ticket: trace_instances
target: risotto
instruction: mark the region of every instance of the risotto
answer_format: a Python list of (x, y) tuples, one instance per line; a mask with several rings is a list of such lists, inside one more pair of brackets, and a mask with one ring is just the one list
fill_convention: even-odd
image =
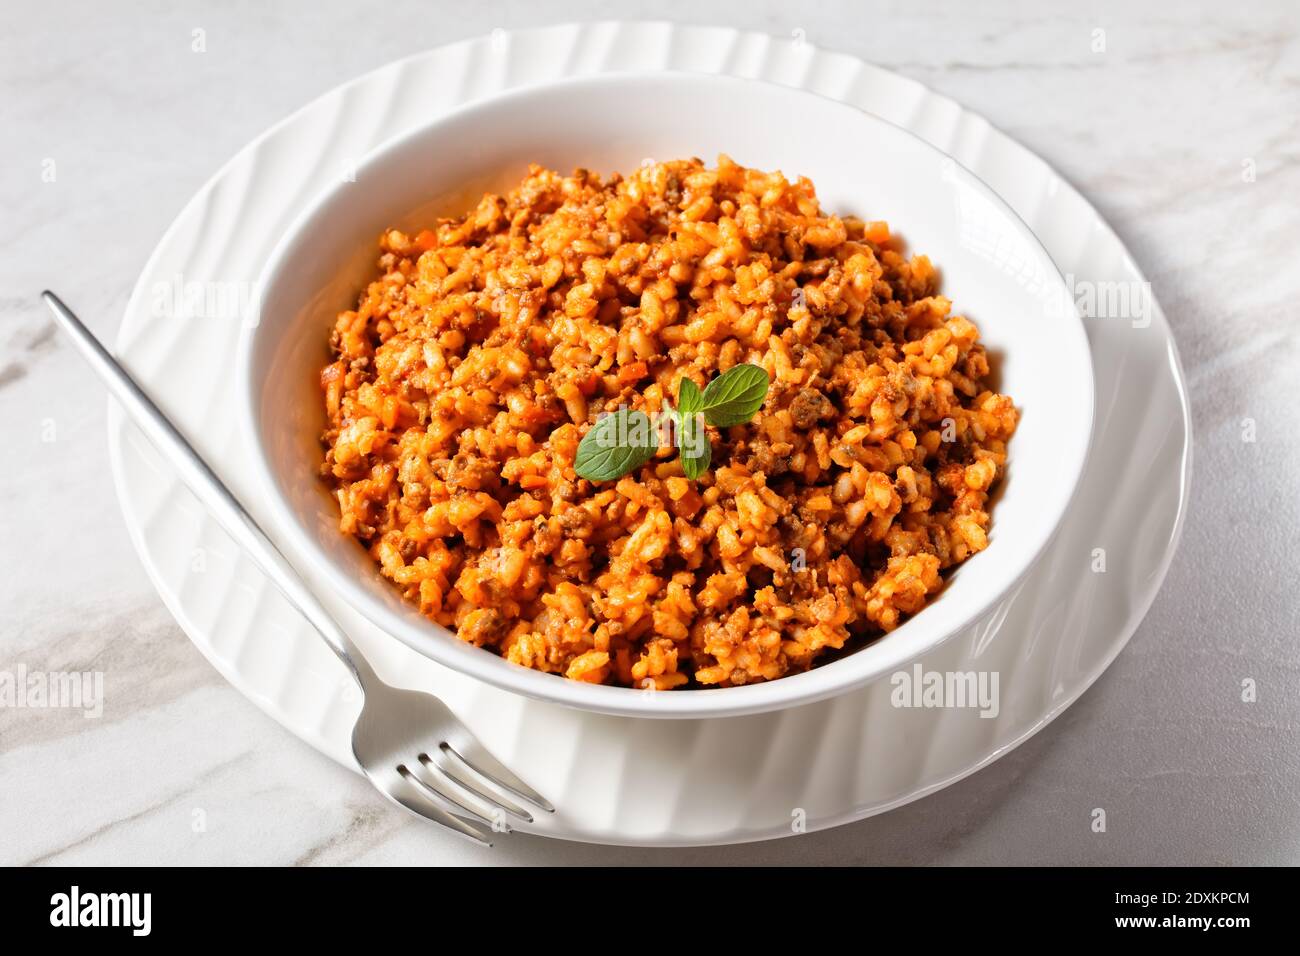
[[(506, 195), (486, 195), (470, 213), (412, 235), (390, 230), (379, 241), (378, 275), (332, 328), (332, 361), (320, 373), (327, 418), (323, 472), (338, 498), (341, 530), (360, 539), (385, 575), (430, 619), (516, 664), (580, 681), (660, 689), (737, 686), (798, 673), (888, 633), (942, 589), (944, 572), (987, 546), (990, 489), (1002, 473), (1018, 414), (1011, 399), (989, 388), (989, 364), (974, 324), (953, 311), (926, 256), (906, 256), (886, 225), (823, 213), (811, 181), (742, 167), (723, 155), (713, 169), (696, 159), (644, 165), (631, 174), (604, 179), (581, 168), (568, 177), (536, 166)], [(683, 376), (699, 387), (741, 362), (762, 366), (771, 381), (762, 408), (744, 425), (707, 429), (713, 460), (692, 480), (669, 445), (623, 477), (591, 482), (574, 471), (578, 444), (603, 413), (624, 407), (656, 415), (677, 396)]]

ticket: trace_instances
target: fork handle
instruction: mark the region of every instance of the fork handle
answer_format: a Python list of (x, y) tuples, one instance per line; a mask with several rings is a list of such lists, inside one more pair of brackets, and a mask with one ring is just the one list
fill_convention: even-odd
[(124, 409), (129, 419), (140, 428), (163, 456), (176, 468), (183, 482), (219, 524), (267, 576), (278, 590), (312, 625), (364, 690), (374, 675), (368, 663), (289, 562), (245, 508), (130, 375), (68, 307), (50, 290), (42, 294), (56, 321)]

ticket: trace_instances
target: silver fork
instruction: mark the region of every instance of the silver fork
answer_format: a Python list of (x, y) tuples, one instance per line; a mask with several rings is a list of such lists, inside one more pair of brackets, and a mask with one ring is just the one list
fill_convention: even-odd
[(532, 823), (533, 817), (525, 805), (553, 813), (553, 806), (497, 760), (440, 700), (426, 693), (395, 688), (382, 681), (293, 567), (219, 478), (117, 361), (56, 295), (46, 290), (42, 296), (58, 323), (135, 423), (178, 471), (183, 482), (288, 600), (307, 619), (359, 683), (365, 702), (352, 734), (353, 753), (368, 778), (386, 797), (408, 810), (483, 845), (491, 846), (490, 832), (505, 832), (507, 816)]

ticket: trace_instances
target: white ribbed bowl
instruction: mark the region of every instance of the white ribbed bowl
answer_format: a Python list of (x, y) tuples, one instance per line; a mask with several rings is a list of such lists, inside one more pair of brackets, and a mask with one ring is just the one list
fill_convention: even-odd
[[(597, 76), (533, 87), (472, 104), (382, 145), (357, 166), (355, 182), (339, 178), (289, 226), (262, 273), (260, 321), (244, 331), (237, 360), (243, 426), (253, 452), (252, 470), (274, 534), (300, 565), (312, 567), (367, 620), (433, 660), (481, 680), (532, 698), (608, 714), (676, 718), (741, 715), (822, 700), (890, 673), (957, 633), (979, 630), (1005, 610), (1003, 601), (1049, 542), (1066, 512), (1085, 462), (1093, 420), (1093, 376), (1088, 344), (1067, 287), (1033, 233), (992, 191), (946, 155), (885, 120), (804, 91), (731, 77), (662, 73)], [(413, 229), (518, 180), (530, 160), (565, 171), (581, 165), (605, 173), (633, 168), (643, 160), (698, 156), (710, 161), (724, 151), (743, 164), (811, 177), (826, 210), (888, 221), (912, 249), (930, 255), (958, 312), (973, 318), (998, 365), (999, 388), (1013, 397), (1023, 414), (993, 517), (989, 548), (960, 567), (937, 600), (887, 637), (834, 663), (771, 683), (735, 688), (654, 694), (569, 681), (514, 665), (462, 642), (403, 602), (360, 546), (337, 531), (337, 506), (315, 474), (323, 419), (317, 374), (327, 360), (327, 333), (338, 311), (350, 307), (373, 268), (375, 237), (387, 226)]]

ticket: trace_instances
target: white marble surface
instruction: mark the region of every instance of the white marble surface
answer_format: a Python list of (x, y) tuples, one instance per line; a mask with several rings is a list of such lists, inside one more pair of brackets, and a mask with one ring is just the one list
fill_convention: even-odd
[[(1032, 4), (1027, 2), (785, 5), (770, 2), (538, 3), (333, 3), (110, 5), (56, 0), (0, 10), (0, 414), (8, 457), (0, 482), (0, 670), (104, 671), (107, 703), (98, 720), (62, 709), (0, 709), (0, 863), (652, 863), (1117, 863), (1300, 863), (1300, 604), (1295, 596), (1300, 444), (1290, 401), (1300, 375), (1300, 268), (1300, 11), (1293, 2)], [(1044, 156), (1101, 208), (1144, 268), (1174, 328), (1191, 388), (1197, 442), (1190, 518), (1167, 584), (1127, 650), (1091, 691), (1044, 732), (990, 768), (928, 799), (849, 827), (752, 846), (674, 850), (608, 849), (513, 836), (485, 852), (393, 812), (366, 784), (291, 736), (226, 684), (197, 653), (160, 603), (131, 548), (107, 475), (104, 393), (46, 319), (36, 297), (43, 286), (58, 289), (110, 341), (138, 271), (169, 221), (207, 177), (250, 138), (320, 92), (391, 59), (478, 32), (614, 14), (746, 26), (845, 50), (918, 79), (970, 106)], [(1110, 832), (1091, 833), (1089, 811), (1106, 806)], [(1244, 678), (1256, 681), (1258, 702), (1240, 701)], [(191, 52), (193, 29), (206, 30), (206, 53)], [(1105, 29), (1106, 53), (1092, 52), (1093, 30)], [(1243, 441), (1243, 419), (1255, 421), (1256, 441)]]

